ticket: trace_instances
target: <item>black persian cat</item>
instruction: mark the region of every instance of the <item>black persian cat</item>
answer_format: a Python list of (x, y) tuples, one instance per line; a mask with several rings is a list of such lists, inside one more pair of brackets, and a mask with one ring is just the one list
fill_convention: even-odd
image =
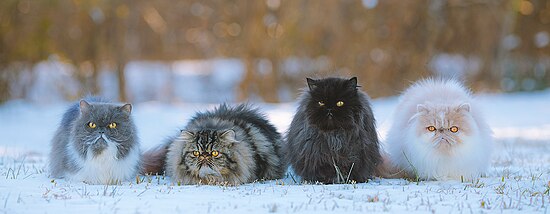
[(382, 162), (379, 150), (379, 143), (375, 126), (375, 120), (370, 105), (368, 95), (358, 90), (357, 77), (349, 79), (330, 78), (315, 80), (307, 78), (309, 89), (300, 97), (300, 105), (289, 128), (284, 146), (285, 153), (295, 172), (304, 180), (313, 182), (317, 181), (325, 183), (339, 183), (352, 181), (363, 182), (373, 176), (377, 165)]

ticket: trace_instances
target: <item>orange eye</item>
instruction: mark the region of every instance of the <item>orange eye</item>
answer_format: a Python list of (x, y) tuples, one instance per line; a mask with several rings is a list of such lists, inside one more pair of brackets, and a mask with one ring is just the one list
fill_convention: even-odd
[(427, 126), (427, 130), (431, 132), (435, 131), (437, 129), (433, 126), (429, 126), (428, 128)]
[(211, 153), (211, 154), (213, 157), (217, 157), (219, 154), (219, 152), (215, 150), (214, 149)]
[(200, 154), (200, 152), (198, 151), (193, 151), (193, 155), (196, 157), (198, 157)]
[(318, 102), (319, 106), (325, 106), (325, 103), (322, 101), (320, 101)]
[(112, 129), (116, 128), (117, 124), (113, 122), (114, 123), (111, 123), (107, 126), (111, 129)]
[(88, 125), (88, 127), (93, 129), (96, 128), (96, 124), (92, 122), (90, 122), (86, 125)]
[(452, 126), (450, 129), (450, 131), (454, 133), (458, 132), (459, 128), (455, 126)]

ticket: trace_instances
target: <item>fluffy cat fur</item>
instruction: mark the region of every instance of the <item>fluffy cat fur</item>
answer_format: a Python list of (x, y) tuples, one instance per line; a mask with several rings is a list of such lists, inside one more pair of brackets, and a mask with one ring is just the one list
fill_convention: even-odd
[[(282, 157), (280, 146), (282, 139), (274, 126), (266, 120), (264, 116), (256, 110), (246, 105), (241, 105), (234, 107), (229, 107), (224, 104), (212, 111), (197, 113), (181, 133), (169, 140), (168, 144), (161, 146), (146, 153), (148, 158), (161, 157), (166, 153), (165, 166), (166, 174), (171, 177), (173, 181), (183, 184), (221, 184), (236, 185), (264, 179), (269, 180), (282, 178), (288, 166)], [(157, 173), (162, 170), (157, 163), (156, 167), (150, 167), (144, 172)], [(155, 166), (152, 162), (149, 166)], [(149, 163), (153, 161), (144, 160)]]
[(349, 79), (335, 78), (318, 79), (320, 80), (307, 79), (309, 90), (305, 91), (301, 96), (298, 109), (288, 130), (284, 147), (285, 154), (296, 174), (301, 176), (303, 180), (314, 182), (333, 183), (347, 182), (351, 180), (363, 182), (372, 177), (377, 166), (381, 161), (378, 138), (375, 126), (375, 120), (367, 94), (358, 90), (357, 77)]
[(405, 171), (410, 177), (422, 179), (437, 180), (458, 179), (462, 178), (469, 179), (474, 179), (484, 173), (488, 167), (490, 159), (492, 140), (490, 129), (481, 116), (479, 109), (475, 104), (470, 92), (460, 83), (455, 80), (427, 79), (416, 82), (402, 94), (394, 116), (394, 121), (387, 135), (387, 144), (391, 161), (398, 168)]
[(52, 178), (63, 178), (74, 181), (81, 181), (91, 184), (114, 184), (118, 182), (129, 180), (135, 176), (139, 167), (139, 157), (140, 153), (137, 132), (131, 117), (131, 104), (120, 105), (104, 102), (94, 98), (92, 99), (82, 100), (69, 108), (64, 115), (52, 141), (49, 166)]

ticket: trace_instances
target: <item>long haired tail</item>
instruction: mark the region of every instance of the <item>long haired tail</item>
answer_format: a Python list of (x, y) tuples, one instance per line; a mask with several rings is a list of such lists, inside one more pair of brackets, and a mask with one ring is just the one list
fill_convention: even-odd
[(164, 144), (153, 148), (143, 153), (141, 158), (142, 164), (141, 174), (162, 175), (165, 173), (165, 167), (166, 157), (168, 150), (168, 144)]
[(375, 170), (375, 175), (376, 177), (385, 178), (413, 178), (412, 176), (407, 173), (402, 169), (400, 169), (392, 164), (392, 162), (390, 159), (389, 154), (386, 153), (381, 151), (382, 161), (383, 162), (379, 163)]

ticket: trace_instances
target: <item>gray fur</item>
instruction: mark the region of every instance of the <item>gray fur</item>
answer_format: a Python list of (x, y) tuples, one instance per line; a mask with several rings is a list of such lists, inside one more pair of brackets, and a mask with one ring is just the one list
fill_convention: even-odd
[[(139, 145), (136, 128), (131, 117), (131, 104), (121, 105), (98, 101), (94, 99), (88, 99), (88, 101), (83, 100), (71, 106), (65, 113), (52, 141), (52, 146), (49, 165), (51, 176), (55, 178), (65, 178), (75, 174), (85, 167), (83, 163), (100, 155), (108, 148), (108, 141), (116, 143), (116, 154), (113, 160), (125, 160), (131, 151), (139, 150)], [(129, 166), (137, 173), (139, 166), (139, 160)], [(88, 125), (89, 121), (95, 123), (97, 127), (92, 129)], [(114, 121), (116, 124), (116, 128), (109, 128), (108, 125)], [(102, 133), (106, 140), (102, 137)]]
[[(241, 105), (233, 108), (222, 105), (213, 111), (197, 114), (180, 134), (172, 139), (169, 146), (166, 161), (166, 172), (175, 181), (184, 184), (223, 184), (236, 185), (264, 179), (269, 180), (282, 178), (287, 167), (286, 163), (282, 158), (280, 146), (282, 141), (280, 135), (272, 125), (261, 114), (245, 105)], [(210, 153), (214, 150), (220, 152), (219, 156), (215, 157)], [(198, 157), (193, 155), (193, 151), (198, 151), (202, 154)]]

